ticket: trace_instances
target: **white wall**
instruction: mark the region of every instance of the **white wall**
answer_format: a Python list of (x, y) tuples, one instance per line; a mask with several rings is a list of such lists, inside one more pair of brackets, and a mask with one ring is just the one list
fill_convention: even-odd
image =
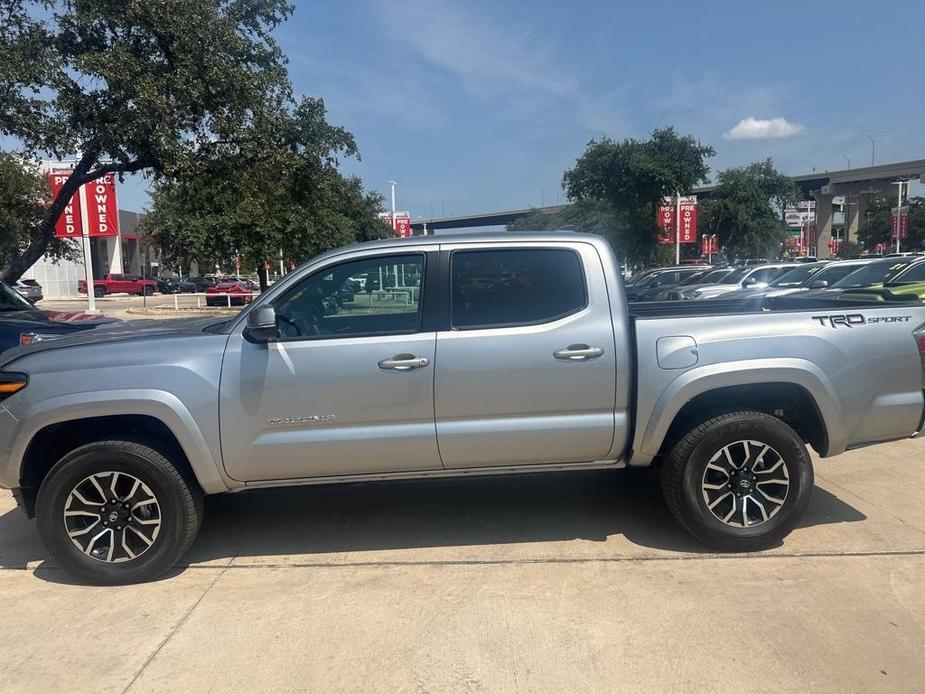
[(86, 278), (83, 261), (75, 262), (64, 260), (53, 262), (44, 256), (26, 272), (23, 277), (37, 280), (43, 289), (43, 297), (49, 298), (79, 297), (77, 286), (78, 280)]

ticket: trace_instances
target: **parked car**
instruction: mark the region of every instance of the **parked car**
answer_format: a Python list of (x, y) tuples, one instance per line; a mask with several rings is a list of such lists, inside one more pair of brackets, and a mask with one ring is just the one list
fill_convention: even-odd
[(187, 279), (195, 285), (197, 293), (204, 293), (209, 287), (213, 287), (220, 282), (214, 275), (204, 275), (202, 276), (192, 276)]
[(41, 285), (34, 279), (19, 279), (14, 283), (13, 288), (31, 303), (34, 304), (44, 298)]
[(657, 300), (659, 296), (664, 294), (671, 289), (688, 279), (702, 278), (711, 270), (711, 266), (696, 266), (688, 268), (667, 269), (663, 271), (653, 273), (634, 285), (626, 288), (627, 301), (650, 301)]
[(102, 325), (118, 322), (116, 319), (104, 317), (100, 315), (74, 312), (49, 311), (38, 309), (7, 284), (0, 282), (0, 352), (17, 346), (55, 339)]
[(723, 296), (740, 289), (762, 289), (779, 276), (797, 266), (791, 263), (777, 263), (773, 264), (746, 266), (726, 275), (723, 279), (716, 283), (708, 285), (693, 285), (681, 291), (679, 296), (684, 300), (700, 300)]
[(767, 295), (773, 295), (778, 296), (790, 292), (799, 290), (803, 287), (808, 287), (814, 280), (830, 264), (827, 260), (814, 263), (798, 263), (763, 287), (757, 288), (752, 287), (740, 289), (721, 295), (725, 299), (733, 299), (756, 298)]
[(253, 299), (253, 292), (249, 289), (241, 282), (235, 281), (223, 282), (206, 288), (205, 292), (207, 306), (242, 306), (250, 303)]
[(182, 279), (174, 277), (161, 277), (155, 279), (158, 289), (161, 294), (195, 293), (197, 288), (195, 284), (187, 279)]
[[(99, 298), (109, 294), (124, 293), (151, 296), (157, 289), (157, 283), (153, 280), (147, 278), (143, 279), (131, 274), (106, 274), (100, 279), (95, 279), (93, 289), (95, 297)], [(78, 280), (78, 292), (87, 294), (86, 280)]]
[[(682, 526), (704, 544), (723, 551), (750, 551), (775, 546), (801, 521), (813, 488), (809, 444), (825, 459), (859, 446), (918, 435), (924, 414), (925, 306), (863, 304), (832, 309), (706, 313), (709, 302), (627, 305), (613, 250), (601, 236), (560, 233), (518, 235), (516, 248), (490, 234), (444, 235), (436, 252), (429, 238), (375, 241), (325, 253), (288, 275), (235, 319), (133, 333), (95, 332), (10, 350), (0, 359), (0, 485), (13, 488), (18, 505), (37, 517), (39, 534), (53, 563), (82, 582), (113, 584), (151, 579), (174, 567), (195, 539), (202, 520), (202, 495), (280, 486), (399, 479), (640, 467), (659, 462), (667, 506)], [(332, 275), (334, 288), (359, 271), (394, 266), (416, 267), (423, 278), (417, 300), (407, 304), (384, 302), (375, 310), (322, 315), (323, 290)], [(469, 301), (460, 296), (460, 280), (516, 271), (522, 282), (501, 284)], [(63, 373), (62, 363), (82, 366)]]

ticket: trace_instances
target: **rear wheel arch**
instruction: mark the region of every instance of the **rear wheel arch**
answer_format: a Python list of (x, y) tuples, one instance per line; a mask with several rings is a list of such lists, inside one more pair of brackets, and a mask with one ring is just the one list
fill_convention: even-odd
[(674, 417), (660, 446), (659, 456), (663, 456), (692, 429), (712, 418), (727, 413), (744, 410), (762, 412), (781, 420), (789, 426), (808, 444), (821, 455), (825, 455), (829, 446), (829, 434), (824, 417), (813, 395), (804, 386), (790, 382), (768, 381), (710, 389), (694, 397), (684, 404)]

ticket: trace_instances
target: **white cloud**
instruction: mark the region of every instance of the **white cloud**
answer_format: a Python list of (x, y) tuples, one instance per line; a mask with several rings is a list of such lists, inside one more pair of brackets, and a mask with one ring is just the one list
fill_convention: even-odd
[(783, 117), (779, 117), (768, 119), (757, 119), (753, 117), (749, 117), (740, 121), (730, 130), (723, 135), (723, 139), (730, 140), (757, 139), (777, 139), (791, 137), (805, 132), (805, 126), (798, 124), (792, 123)]

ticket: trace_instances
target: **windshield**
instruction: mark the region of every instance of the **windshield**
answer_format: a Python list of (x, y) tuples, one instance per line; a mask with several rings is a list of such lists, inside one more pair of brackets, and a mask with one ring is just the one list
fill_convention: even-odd
[(717, 283), (722, 284), (736, 284), (740, 282), (752, 268), (740, 268), (733, 271)]
[(733, 272), (733, 268), (722, 268), (724, 269), (714, 270), (697, 280), (696, 284), (712, 284), (718, 282), (728, 275)]
[(853, 288), (868, 287), (886, 282), (907, 268), (913, 263), (913, 259), (906, 260), (898, 259), (889, 259), (887, 260), (873, 262), (844, 277), (830, 286), (834, 288)]
[(30, 303), (17, 292), (9, 287), (5, 283), (0, 283), (0, 311), (7, 311), (30, 310), (34, 308)]
[(710, 273), (705, 274), (702, 270), (688, 277), (678, 284), (681, 286), (696, 284), (699, 284), (705, 282)]
[(925, 262), (918, 262), (909, 267), (896, 276), (891, 281), (886, 284), (889, 286), (897, 286), (925, 281)]
[(779, 288), (798, 287), (811, 277), (823, 269), (823, 265), (806, 265), (808, 266), (799, 267), (786, 272), (770, 284), (770, 286)]

